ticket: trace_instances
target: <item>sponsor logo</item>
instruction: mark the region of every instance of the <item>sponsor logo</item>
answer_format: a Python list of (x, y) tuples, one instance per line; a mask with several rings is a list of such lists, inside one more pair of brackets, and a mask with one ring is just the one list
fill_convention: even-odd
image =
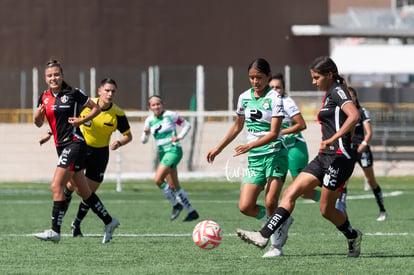
[(68, 101), (68, 97), (65, 95), (63, 95), (60, 99), (62, 103), (66, 103)]
[(348, 98), (343, 90), (338, 90), (337, 93), (341, 99), (347, 99)]

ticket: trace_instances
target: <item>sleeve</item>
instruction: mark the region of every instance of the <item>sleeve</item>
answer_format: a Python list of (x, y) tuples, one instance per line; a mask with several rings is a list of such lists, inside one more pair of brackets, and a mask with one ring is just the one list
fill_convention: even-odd
[(284, 109), (282, 97), (279, 95), (277, 95), (273, 98), (272, 103), (272, 117), (284, 117)]
[(370, 122), (371, 121), (369, 111), (367, 109), (363, 108), (361, 108), (360, 117), (361, 115), (361, 120), (363, 123), (368, 122)]
[(89, 98), (81, 89), (76, 88), (74, 91), (75, 99), (81, 106), (86, 106), (84, 105), (88, 102)]
[(176, 124), (183, 128), (177, 136), (179, 139), (183, 139), (189, 132), (191, 128), (191, 124), (185, 119), (178, 115), (178, 114), (174, 112), (173, 111), (171, 115)]
[(37, 107), (43, 103), (43, 99), (44, 91), (38, 98)]
[(147, 117), (144, 123), (144, 129), (141, 136), (141, 141), (144, 145), (145, 144), (147, 143), (149, 138), (149, 134), (146, 133), (145, 130), (148, 126), (149, 128), (149, 118)]
[(181, 120), (180, 126), (183, 128), (181, 130), (177, 137), (180, 139), (183, 139), (189, 132), (191, 128), (191, 124), (186, 120)]
[(345, 104), (349, 102), (353, 103), (352, 102), (352, 100), (349, 94), (346, 90), (339, 86), (332, 90), (332, 98), (338, 106), (342, 109)]
[(240, 115), (244, 116), (245, 114), (245, 105), (242, 99), (242, 96), (239, 96), (237, 106), (236, 114), (239, 115)]
[(130, 133), (130, 126), (127, 117), (126, 118), (125, 114), (119, 114), (121, 115), (116, 115), (117, 119), (117, 130), (124, 135)]
[(299, 109), (294, 100), (290, 97), (286, 97), (284, 101), (283, 102), (283, 107), (285, 111), (288, 115), (290, 117), (292, 117), (296, 115), (301, 113)]

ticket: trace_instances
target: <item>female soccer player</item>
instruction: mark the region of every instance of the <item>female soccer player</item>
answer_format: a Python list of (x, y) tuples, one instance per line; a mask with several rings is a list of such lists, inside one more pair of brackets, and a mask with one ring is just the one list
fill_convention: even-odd
[[(264, 221), (273, 213), (277, 206), (279, 197), (284, 183), (288, 167), (288, 153), (281, 140), (280, 131), (284, 115), (282, 98), (274, 90), (269, 87), (269, 81), (271, 77), (270, 64), (264, 59), (260, 58), (253, 61), (248, 67), (248, 75), (252, 87), (239, 95), (235, 122), (227, 134), (218, 145), (207, 153), (207, 162), (212, 163), (217, 155), (240, 133), (245, 125), (247, 129), (247, 143), (235, 147), (234, 157), (248, 152), (248, 171), (244, 177), (239, 200), (239, 211), (245, 215)], [(272, 252), (266, 253), (264, 257), (282, 256), (282, 247), (286, 241), (288, 229), (293, 220), (290, 216), (286, 223), (275, 236)], [(262, 190), (265, 190), (265, 206), (257, 204), (257, 200)]]
[[(115, 229), (119, 224), (118, 219), (112, 218), (96, 194), (90, 190), (84, 175), (86, 151), (86, 144), (83, 136), (79, 128), (80, 125), (89, 121), (98, 115), (100, 111), (100, 107), (81, 91), (68, 85), (63, 79), (63, 70), (61, 64), (54, 60), (48, 62), (45, 69), (45, 79), (48, 89), (40, 95), (38, 102), (38, 107), (35, 113), (34, 122), (37, 127), (42, 127), (45, 117), (48, 120), (54, 139), (59, 159), (51, 184), (51, 189), (53, 196), (52, 224), (51, 228), (35, 235), (35, 237), (46, 241), (59, 242), (61, 238), (61, 224), (67, 208), (64, 193), (64, 188), (67, 182), (72, 179), (85, 203), (92, 209), (105, 224), (105, 228), (104, 237), (102, 243), (109, 242)], [(90, 112), (84, 117), (78, 117), (82, 107), (86, 107), (90, 108)]]
[[(172, 221), (177, 218), (184, 207), (188, 213), (187, 217), (183, 221), (187, 222), (195, 220), (199, 218), (197, 211), (192, 206), (186, 193), (179, 183), (177, 170), (177, 166), (182, 158), (183, 153), (180, 141), (187, 135), (191, 128), (190, 123), (175, 112), (163, 109), (163, 102), (160, 96), (155, 95), (148, 98), (149, 108), (153, 113), (146, 118), (141, 139), (143, 144), (147, 143), (150, 133), (154, 136), (157, 146), (159, 159), (159, 163), (154, 180), (156, 184), (162, 191), (164, 195), (169, 201), (173, 207), (170, 219)], [(177, 136), (176, 125), (181, 126), (181, 131)]]
[(353, 172), (355, 159), (352, 149), (351, 134), (359, 118), (359, 114), (348, 92), (343, 85), (344, 81), (338, 72), (336, 64), (327, 55), (315, 59), (310, 68), (313, 84), (320, 90), (326, 92), (318, 116), (322, 132), (322, 140), (318, 154), (305, 168), (288, 188), (284, 191), (281, 202), (271, 218), (259, 232), (255, 232), (237, 229), (237, 233), (240, 238), (261, 248), (266, 246), (270, 237), (290, 216), (294, 209), (297, 198), (308, 191), (322, 185), (320, 204), (321, 215), (335, 225), (344, 235), (347, 239), (349, 248), (348, 257), (358, 257), (360, 254), (362, 234), (359, 230), (353, 229), (346, 214), (335, 208), (336, 201), (339, 195), (338, 190), (346, 182)]
[[(376, 221), (385, 221), (388, 215), (385, 208), (382, 192), (374, 174), (373, 165), (373, 156), (369, 144), (372, 134), (370, 119), (368, 110), (362, 107), (361, 106), (358, 99), (356, 90), (352, 87), (348, 87), (349, 93), (360, 115), (360, 121), (356, 125), (352, 141), (354, 145), (354, 150), (356, 150), (356, 160), (362, 169), (366, 179), (373, 192), (379, 208), (379, 214)], [(341, 209), (345, 210), (345, 205), (347, 190), (346, 186), (342, 190), (338, 203)]]
[[(112, 78), (106, 78), (101, 81), (98, 91), (99, 98), (91, 99), (101, 107), (101, 112), (94, 118), (86, 123), (80, 125), (81, 130), (87, 145), (87, 150), (85, 176), (88, 184), (92, 192), (96, 192), (103, 180), (105, 171), (109, 160), (109, 149), (114, 150), (129, 143), (132, 139), (132, 135), (127, 117), (122, 109), (117, 105), (113, 101), (117, 92), (117, 83)], [(82, 200), (79, 205), (77, 214), (75, 220), (72, 222), (71, 227), (73, 237), (82, 237), (83, 235), (79, 226), (89, 210), (89, 206)], [(64, 190), (66, 203), (68, 207), (72, 198), (73, 190), (77, 188), (69, 181)], [(111, 135), (117, 130), (123, 135), (119, 140), (114, 141), (110, 144)], [(46, 142), (52, 135), (50, 131), (40, 139), (40, 144)], [(90, 108), (84, 108), (79, 117), (85, 117), (91, 110)]]

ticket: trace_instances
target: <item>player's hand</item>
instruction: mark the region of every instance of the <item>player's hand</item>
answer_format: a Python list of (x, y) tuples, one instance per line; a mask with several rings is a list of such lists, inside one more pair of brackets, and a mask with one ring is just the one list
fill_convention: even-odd
[(45, 114), (46, 112), (46, 107), (42, 104), (40, 104), (37, 109), (37, 113), (38, 112), (41, 114)]
[(244, 145), (240, 145), (235, 148), (235, 154), (233, 155), (234, 157), (238, 156), (247, 152), (251, 149), (251, 146), (248, 144), (242, 144)]
[(219, 153), (220, 152), (216, 149), (214, 149), (210, 150), (207, 154), (206, 159), (208, 163), (213, 163), (215, 158)]
[(45, 143), (50, 139), (51, 135), (48, 133), (45, 134), (40, 138), (39, 143), (41, 145)]
[(83, 123), (81, 118), (75, 117), (70, 117), (69, 116), (68, 121), (72, 126), (77, 127), (78, 127)]

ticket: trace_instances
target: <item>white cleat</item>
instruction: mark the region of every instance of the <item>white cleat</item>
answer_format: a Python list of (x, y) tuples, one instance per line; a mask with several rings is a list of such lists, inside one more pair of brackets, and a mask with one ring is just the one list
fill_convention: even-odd
[(48, 229), (43, 232), (34, 234), (35, 237), (41, 240), (46, 241), (51, 241), (55, 243), (57, 243), (60, 241), (61, 237), (61, 235), (53, 230), (52, 229)]
[(111, 222), (109, 224), (105, 225), (104, 230), (104, 236), (102, 242), (104, 244), (109, 242), (112, 238), (113, 233), (116, 228), (120, 225), (119, 221), (117, 218), (113, 217)]
[(236, 232), (240, 239), (248, 243), (253, 244), (258, 247), (262, 249), (266, 246), (269, 240), (269, 238), (266, 238), (262, 236), (260, 232), (250, 231), (243, 230), (241, 229), (237, 229)]
[(383, 211), (382, 210), (379, 214), (378, 219), (377, 217), (377, 221), (385, 221), (388, 215), (387, 212)]
[[(293, 218), (292, 216), (288, 216), (290, 217), (279, 227), (271, 237), (272, 245), (281, 248), (284, 246), (287, 241), (288, 237), (288, 231), (290, 227), (293, 222)], [(272, 242), (272, 236), (273, 236), (274, 240)]]
[(269, 258), (283, 256), (283, 252), (281, 246), (280, 248), (273, 245), (272, 244), (269, 248), (269, 250), (261, 257), (264, 258)]

